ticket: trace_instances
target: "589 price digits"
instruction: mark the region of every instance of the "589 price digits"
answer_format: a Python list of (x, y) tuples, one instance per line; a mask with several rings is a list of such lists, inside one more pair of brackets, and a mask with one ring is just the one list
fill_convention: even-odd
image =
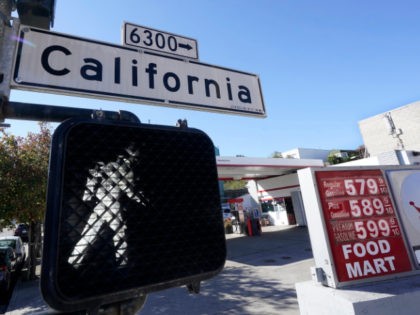
[(353, 199), (349, 200), (350, 209), (352, 217), (371, 216), (376, 215), (380, 216), (385, 214), (388, 215), (393, 214), (393, 207), (389, 204), (384, 205), (383, 201), (379, 198), (364, 198), (362, 199)]

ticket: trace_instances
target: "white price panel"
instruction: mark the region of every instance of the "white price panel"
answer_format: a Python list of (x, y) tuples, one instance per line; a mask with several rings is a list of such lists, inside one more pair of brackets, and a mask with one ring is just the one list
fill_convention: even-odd
[(420, 169), (407, 169), (405, 170), (392, 170), (387, 172), (387, 176), (390, 182), (391, 189), (400, 215), (402, 224), (407, 237), (410, 249), (415, 262), (416, 268), (420, 269)]

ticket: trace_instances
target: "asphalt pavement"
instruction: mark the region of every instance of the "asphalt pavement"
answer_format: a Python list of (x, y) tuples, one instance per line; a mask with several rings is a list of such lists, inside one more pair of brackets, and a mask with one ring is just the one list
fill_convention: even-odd
[[(299, 310), (294, 283), (311, 280), (310, 269), (314, 264), (307, 227), (286, 226), (282, 227), (269, 226), (264, 228), (261, 236), (249, 237), (238, 234), (230, 234), (226, 235), (228, 252), (227, 259), (224, 270), (217, 276), (202, 283), (200, 294), (189, 294), (185, 287), (174, 288), (149, 294), (142, 310), (136, 314), (147, 315), (172, 315), (176, 314), (189, 315), (272, 315), (276, 314), (297, 315)], [(33, 281), (18, 281), (9, 304), (6, 315), (41, 314), (51, 313), (48, 307), (44, 302), (39, 291), (39, 280)]]

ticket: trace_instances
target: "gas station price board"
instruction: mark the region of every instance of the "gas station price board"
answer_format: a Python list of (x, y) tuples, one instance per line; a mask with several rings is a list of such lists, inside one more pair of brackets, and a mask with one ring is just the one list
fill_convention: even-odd
[(411, 271), (412, 267), (404, 241), (401, 228), (382, 171), (378, 169), (362, 170), (319, 171), (315, 173), (321, 205), (337, 277), (339, 282), (345, 282), (389, 275)]

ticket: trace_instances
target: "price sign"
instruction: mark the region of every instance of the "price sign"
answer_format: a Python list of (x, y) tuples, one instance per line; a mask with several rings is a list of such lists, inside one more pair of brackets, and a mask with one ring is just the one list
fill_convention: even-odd
[(325, 171), (316, 172), (316, 178), (325, 222), (337, 276), (340, 282), (357, 280), (388, 275), (412, 270), (410, 260), (406, 249), (401, 230), (382, 171), (378, 170), (359, 170)]

